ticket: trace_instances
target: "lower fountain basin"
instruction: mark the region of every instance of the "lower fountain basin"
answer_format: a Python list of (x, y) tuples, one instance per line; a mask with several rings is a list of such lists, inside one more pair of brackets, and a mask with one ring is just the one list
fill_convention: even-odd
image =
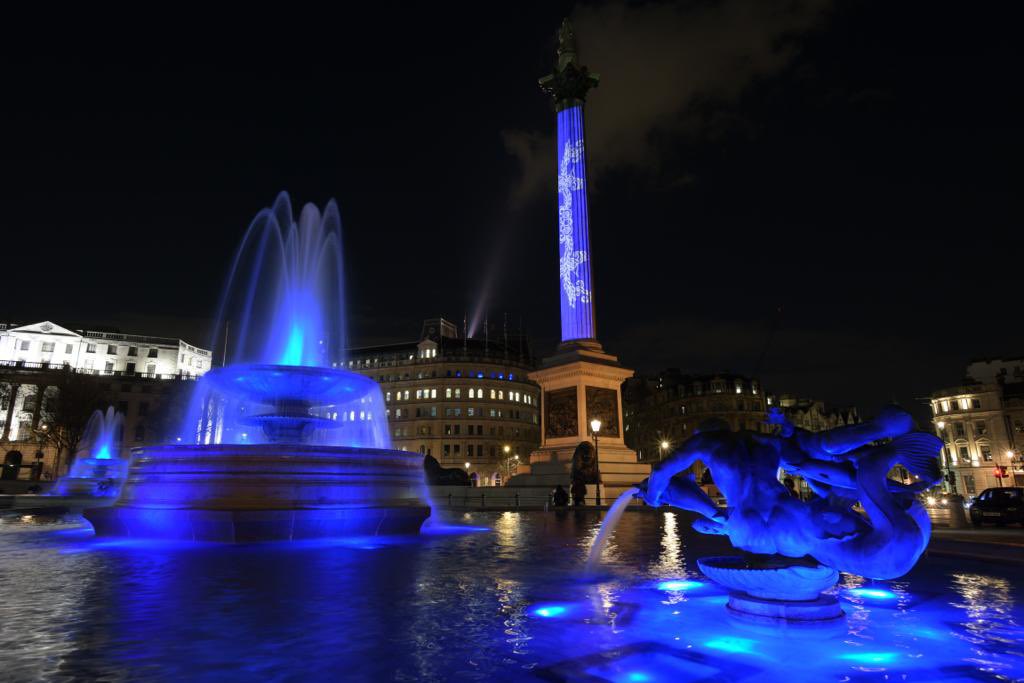
[(262, 444), (160, 446), (135, 449), (133, 461), (118, 502), (113, 507), (89, 510), (84, 513), (98, 535), (224, 542), (252, 542), (369, 535), (417, 533), (431, 511), (424, 497), (423, 471), (419, 455), (403, 451), (337, 446)]

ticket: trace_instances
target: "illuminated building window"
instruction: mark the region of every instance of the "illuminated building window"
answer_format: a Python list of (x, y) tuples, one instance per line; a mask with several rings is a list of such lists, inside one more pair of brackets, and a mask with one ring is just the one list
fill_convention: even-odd
[(475, 389), (471, 388), (469, 390), (468, 397), (471, 399), (475, 398)]
[(401, 408), (397, 408), (395, 412), (395, 417), (397, 418), (401, 418), (402, 416), (402, 410)]
[(445, 391), (445, 397), (448, 398), (452, 398), (452, 389), (450, 388), (446, 388)]
[(54, 351), (55, 343), (53, 342), (43, 342), (41, 346), (42, 352), (47, 353), (51, 353)]
[(985, 421), (976, 421), (974, 429), (976, 437), (985, 436), (987, 433), (987, 426)]
[(982, 458), (984, 461), (988, 462), (992, 461), (993, 457), (992, 455), (991, 448), (987, 446), (979, 446)]
[(404, 393), (404, 400), (409, 400), (410, 395), (410, 391), (409, 390), (405, 390)]
[(468, 409), (467, 407), (467, 416), (471, 417), (475, 416), (475, 410), (473, 407), (469, 407)]
[(454, 396), (456, 399), (461, 398), (461, 389), (457, 387), (454, 391)]
[(947, 447), (945, 449), (947, 456), (953, 466), (958, 465), (958, 460), (956, 452), (952, 451)]
[(65, 349), (65, 353), (68, 354), (72, 354), (73, 352), (73, 345), (71, 344), (66, 344)]
[(422, 399), (422, 390), (418, 389), (416, 391), (416, 399)]
[(742, 382), (738, 380), (736, 381), (735, 382), (735, 393), (740, 394), (742, 393)]
[(976, 493), (975, 482), (975, 477), (972, 475), (963, 475), (963, 480), (966, 493), (971, 494)]
[(966, 410), (970, 408), (970, 400), (965, 398), (961, 398), (963, 399), (959, 399), (959, 406), (961, 410)]
[(26, 340), (22, 340), (20, 343), (20, 350), (24, 351), (28, 351), (30, 348), (30, 342)]
[(437, 397), (437, 389), (431, 389), (430, 392), (430, 398), (432, 398), (436, 399)]
[(385, 400), (388, 402), (392, 401), (391, 400), (391, 393), (390, 391), (385, 393)]
[(498, 399), (500, 400), (504, 400), (504, 394), (502, 390), (499, 390), (498, 393)]
[(436, 417), (437, 415), (437, 407), (435, 406), (431, 406), (430, 411), (431, 418), (432, 417)]
[(490, 392), (490, 399), (495, 399), (496, 393), (497, 392), (493, 389), (491, 389)]

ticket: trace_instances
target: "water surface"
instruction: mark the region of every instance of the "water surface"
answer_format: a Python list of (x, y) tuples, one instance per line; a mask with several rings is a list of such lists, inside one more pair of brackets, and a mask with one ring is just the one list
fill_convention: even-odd
[(598, 512), (459, 513), (447, 521), (477, 529), (439, 529), (416, 539), (235, 546), (175, 544), (98, 539), (81, 523), (40, 524), (8, 518), (0, 522), (0, 580), (6, 591), (0, 605), (0, 638), (5, 680), (242, 680), (493, 681), (510, 680), (937, 681), (1013, 680), (1024, 677), (1021, 587), (1009, 567), (927, 558), (903, 581), (870, 584), (845, 575), (840, 593), (848, 620), (839, 633), (777, 633), (734, 624), (725, 612), (725, 594), (699, 576), (695, 558), (725, 550), (721, 537), (702, 537), (688, 529), (688, 518), (672, 512), (626, 512), (604, 554), (608, 575), (590, 582), (579, 579), (601, 519)]

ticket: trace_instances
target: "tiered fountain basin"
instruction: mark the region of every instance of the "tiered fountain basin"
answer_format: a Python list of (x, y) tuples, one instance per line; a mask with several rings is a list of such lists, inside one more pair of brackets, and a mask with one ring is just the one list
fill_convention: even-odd
[(130, 473), (115, 507), (91, 509), (84, 512), (98, 535), (222, 542), (253, 542), (387, 534), (417, 533), (431, 511), (423, 496), (422, 466), (418, 454), (392, 450), (342, 446), (262, 444), (220, 444), (212, 445), (170, 445), (135, 449)]

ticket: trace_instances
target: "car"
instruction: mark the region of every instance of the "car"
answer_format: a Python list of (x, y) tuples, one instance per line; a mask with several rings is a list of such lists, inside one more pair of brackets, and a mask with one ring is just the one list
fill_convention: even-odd
[(974, 526), (980, 526), (987, 521), (1001, 525), (1008, 523), (1017, 523), (1024, 524), (1024, 487), (1004, 487), (1000, 488), (988, 488), (975, 498), (970, 507), (970, 513), (971, 521)]

